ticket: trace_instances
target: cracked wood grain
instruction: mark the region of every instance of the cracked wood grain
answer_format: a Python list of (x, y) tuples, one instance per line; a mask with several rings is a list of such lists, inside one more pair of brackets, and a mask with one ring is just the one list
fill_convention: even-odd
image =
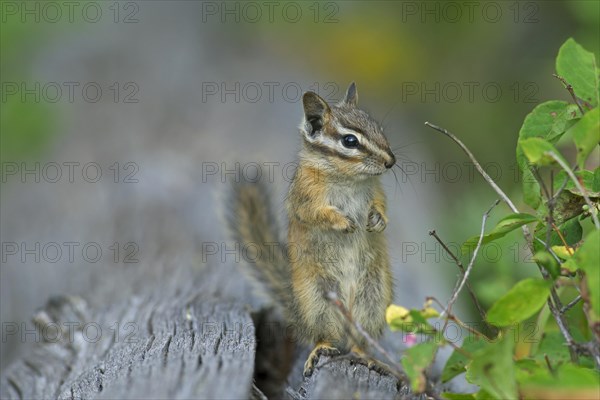
[[(321, 366), (312, 377), (304, 379), (301, 372), (307, 349), (299, 347), (292, 351), (280, 338), (272, 342), (273, 332), (268, 331), (274, 320), (268, 309), (260, 318), (253, 320), (246, 305), (213, 297), (208, 298), (197, 292), (183, 291), (172, 295), (154, 294), (146, 296), (134, 295), (127, 301), (95, 309), (78, 296), (60, 296), (50, 299), (45, 307), (33, 316), (39, 330), (51, 327), (71, 327), (50, 338), (40, 335), (44, 339), (31, 344), (31, 350), (5, 370), (0, 378), (0, 399), (131, 399), (135, 398), (174, 399), (240, 399), (289, 398), (293, 399), (328, 398), (410, 398), (410, 393), (394, 377), (382, 375), (347, 360), (328, 362), (326, 357), (319, 361)], [(256, 363), (257, 325), (262, 346), (260, 358), (269, 362), (259, 368)], [(282, 358), (291, 359), (292, 365), (285, 368), (281, 367)], [(264, 386), (268, 380), (280, 386), (276, 388)], [(278, 373), (264, 374), (265, 368)], [(276, 353), (274, 358), (267, 352)]]

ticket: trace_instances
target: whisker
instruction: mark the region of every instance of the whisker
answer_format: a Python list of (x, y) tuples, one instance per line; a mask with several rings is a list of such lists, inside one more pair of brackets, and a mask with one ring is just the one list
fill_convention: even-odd
[(381, 121), (382, 125), (386, 119), (391, 112), (396, 106), (402, 102), (402, 100), (399, 100), (391, 106), (382, 119)]
[(402, 192), (402, 189), (400, 184), (396, 173), (394, 169), (392, 168), (391, 170), (395, 178), (396, 186), (395, 184), (394, 193), (395, 198), (397, 195), (397, 191), (399, 187), (401, 192)]
[(399, 168), (402, 172), (406, 178), (410, 185), (414, 193), (416, 194), (416, 190), (411, 179), (410, 178), (408, 174), (406, 174), (406, 172), (397, 162), (394, 166)]
[(394, 156), (398, 159), (405, 161), (407, 161), (413, 164), (416, 164), (416, 162), (415, 162), (407, 156), (405, 154), (401, 153), (394, 153)]
[(399, 146), (392, 148), (393, 151), (399, 150), (407, 147), (410, 146), (417, 144), (424, 143), (424, 141), (420, 140), (422, 141), (416, 141), (412, 142)]

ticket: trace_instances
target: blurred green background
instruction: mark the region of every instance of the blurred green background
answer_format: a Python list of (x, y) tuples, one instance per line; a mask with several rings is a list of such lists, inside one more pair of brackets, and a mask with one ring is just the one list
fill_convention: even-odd
[[(131, 207), (114, 220), (135, 214), (149, 196), (169, 208), (188, 210), (204, 238), (211, 237), (211, 220), (197, 208), (217, 209), (209, 193), (213, 188), (194, 178), (180, 184), (189, 188), (181, 195), (169, 185), (187, 174), (193, 177), (202, 161), (220, 162), (244, 154), (281, 155), (282, 160), (293, 160), (298, 140), (293, 134), (300, 117), (300, 103), (285, 101), (277, 89), (274, 101), (241, 102), (202, 100), (202, 83), (297, 82), (303, 90), (316, 89), (328, 100), (339, 98), (350, 81), (357, 82), (361, 103), (383, 122), (390, 141), (403, 154), (399, 161), (409, 176), (387, 177), (391, 209), (407, 219), (397, 219), (390, 231), (390, 242), (407, 241), (434, 247), (426, 232), (433, 227), (448, 242), (459, 243), (479, 231), (481, 215), (496, 197), (490, 188), (474, 173), (463, 153), (446, 138), (422, 125), (428, 120), (457, 134), (524, 211), (515, 161), (515, 145), (522, 120), (535, 105), (550, 99), (570, 100), (568, 93), (553, 76), (555, 58), (561, 44), (571, 36), (598, 57), (600, 49), (600, 1), (413, 2), (409, 1), (277, 2), (271, 19), (265, 2), (166, 2), (79, 2), (71, 22), (63, 3), (55, 2), (64, 14), (55, 23), (53, 9), (44, 9), (44, 2), (2, 2), (0, 73), (2, 77), (1, 130), (1, 162), (93, 161), (108, 160), (103, 165), (136, 160), (150, 190), (142, 182), (132, 194), (114, 186), (101, 187), (118, 201), (99, 208), (88, 202), (80, 223), (88, 233), (95, 218), (105, 219), (120, 201)], [(56, 215), (70, 212), (59, 193), (65, 187), (49, 186), (32, 192), (16, 178), (2, 178), (1, 188), (3, 241), (19, 241), (46, 231), (45, 241), (53, 239), (53, 227), (59, 224), (69, 237), (87, 238), (76, 218), (45, 221), (30, 210)], [(47, 295), (58, 291), (87, 292), (88, 288), (119, 275), (77, 279), (67, 276), (88, 273), (70, 266), (48, 270), (2, 262), (2, 283), (3, 321), (26, 319)], [(516, 233), (499, 242), (502, 255), (492, 246), (472, 274), (474, 285), (486, 307), (518, 279), (537, 273)], [(15, 82), (29, 87), (55, 81), (99, 81), (105, 89), (114, 81), (139, 84), (139, 105), (111, 101), (108, 90), (99, 104), (62, 98), (56, 102), (7, 92)], [(457, 269), (446, 258), (441, 261), (421, 253), (414, 256), (395, 255), (395, 264), (411, 264), (416, 272), (427, 268), (444, 298), (452, 288)], [(98, 22), (91, 23), (79, 13), (89, 3), (95, 4), (104, 13)], [(427, 276), (404, 272), (399, 279), (400, 290), (411, 281), (419, 281), (427, 294)], [(508, 211), (499, 206), (488, 224), (489, 228)], [(166, 217), (145, 214), (131, 219), (132, 226), (149, 219)], [(420, 305), (424, 297), (400, 298), (410, 306)], [(163, 177), (170, 190), (158, 193)], [(27, 6), (34, 14), (21, 14)]]

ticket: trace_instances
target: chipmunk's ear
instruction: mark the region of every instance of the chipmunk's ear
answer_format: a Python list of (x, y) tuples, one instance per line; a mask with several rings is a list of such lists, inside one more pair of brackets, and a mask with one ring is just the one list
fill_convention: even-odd
[(331, 111), (329, 106), (326, 101), (321, 98), (320, 96), (313, 92), (309, 91), (304, 94), (302, 99), (303, 103), (305, 118), (307, 124), (306, 128), (311, 136), (320, 131), (327, 120)]
[(347, 89), (345, 97), (344, 102), (350, 105), (357, 106), (358, 100), (358, 95), (355, 83), (353, 82), (352, 82)]

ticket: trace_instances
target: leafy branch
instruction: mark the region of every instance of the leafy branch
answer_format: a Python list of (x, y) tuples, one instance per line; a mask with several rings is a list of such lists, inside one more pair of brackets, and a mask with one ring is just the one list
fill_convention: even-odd
[[(600, 379), (600, 222), (597, 215), (600, 210), (600, 168), (590, 170), (585, 168), (587, 159), (600, 142), (600, 78), (594, 55), (569, 38), (561, 47), (557, 56), (555, 77), (563, 83), (573, 102), (548, 101), (539, 105), (527, 116), (519, 133), (516, 155), (522, 177), (523, 201), (536, 211), (535, 215), (520, 212), (516, 205), (487, 173), (467, 146), (448, 130), (428, 122), (424, 124), (447, 136), (463, 150), (480, 174), (512, 212), (486, 234), (485, 223), (494, 205), (483, 216), (480, 234), (469, 239), (462, 245), (461, 252), (473, 251), (466, 268), (433, 229), (429, 233), (453, 259), (461, 274), (446, 306), (433, 297), (428, 297), (423, 308), (409, 310), (397, 305), (389, 306), (386, 317), (392, 330), (423, 334), (428, 339), (408, 349), (402, 363), (415, 392), (423, 392), (427, 386), (425, 372), (434, 359), (438, 347), (450, 344), (455, 350), (443, 369), (441, 380), (445, 382), (464, 372), (468, 381), (481, 387), (479, 393), (470, 395), (443, 394), (449, 398), (517, 398), (546, 397), (550, 386), (555, 396), (586, 396), (598, 390)], [(520, 227), (542, 278), (528, 278), (518, 282), (486, 311), (481, 305), (469, 277), (481, 246), (508, 234)], [(494, 334), (489, 338), (459, 319), (451, 310), (465, 286), (483, 320)], [(536, 346), (520, 342), (519, 356), (515, 356), (515, 343), (509, 340), (510, 332), (536, 315)], [(444, 338), (444, 331), (451, 320), (470, 333), (460, 347)], [(565, 134), (572, 139), (577, 151), (574, 168), (555, 146)], [(443, 318), (445, 322), (441, 333), (427, 321), (432, 318)], [(583, 315), (585, 325), (565, 317), (567, 313)], [(564, 305), (561, 298), (576, 289), (576, 293)], [(431, 307), (432, 302), (439, 306), (440, 312)], [(548, 185), (543, 173), (548, 173), (550, 178)], [(532, 231), (528, 225), (534, 223), (536, 228)], [(549, 314), (555, 323), (547, 321)]]

